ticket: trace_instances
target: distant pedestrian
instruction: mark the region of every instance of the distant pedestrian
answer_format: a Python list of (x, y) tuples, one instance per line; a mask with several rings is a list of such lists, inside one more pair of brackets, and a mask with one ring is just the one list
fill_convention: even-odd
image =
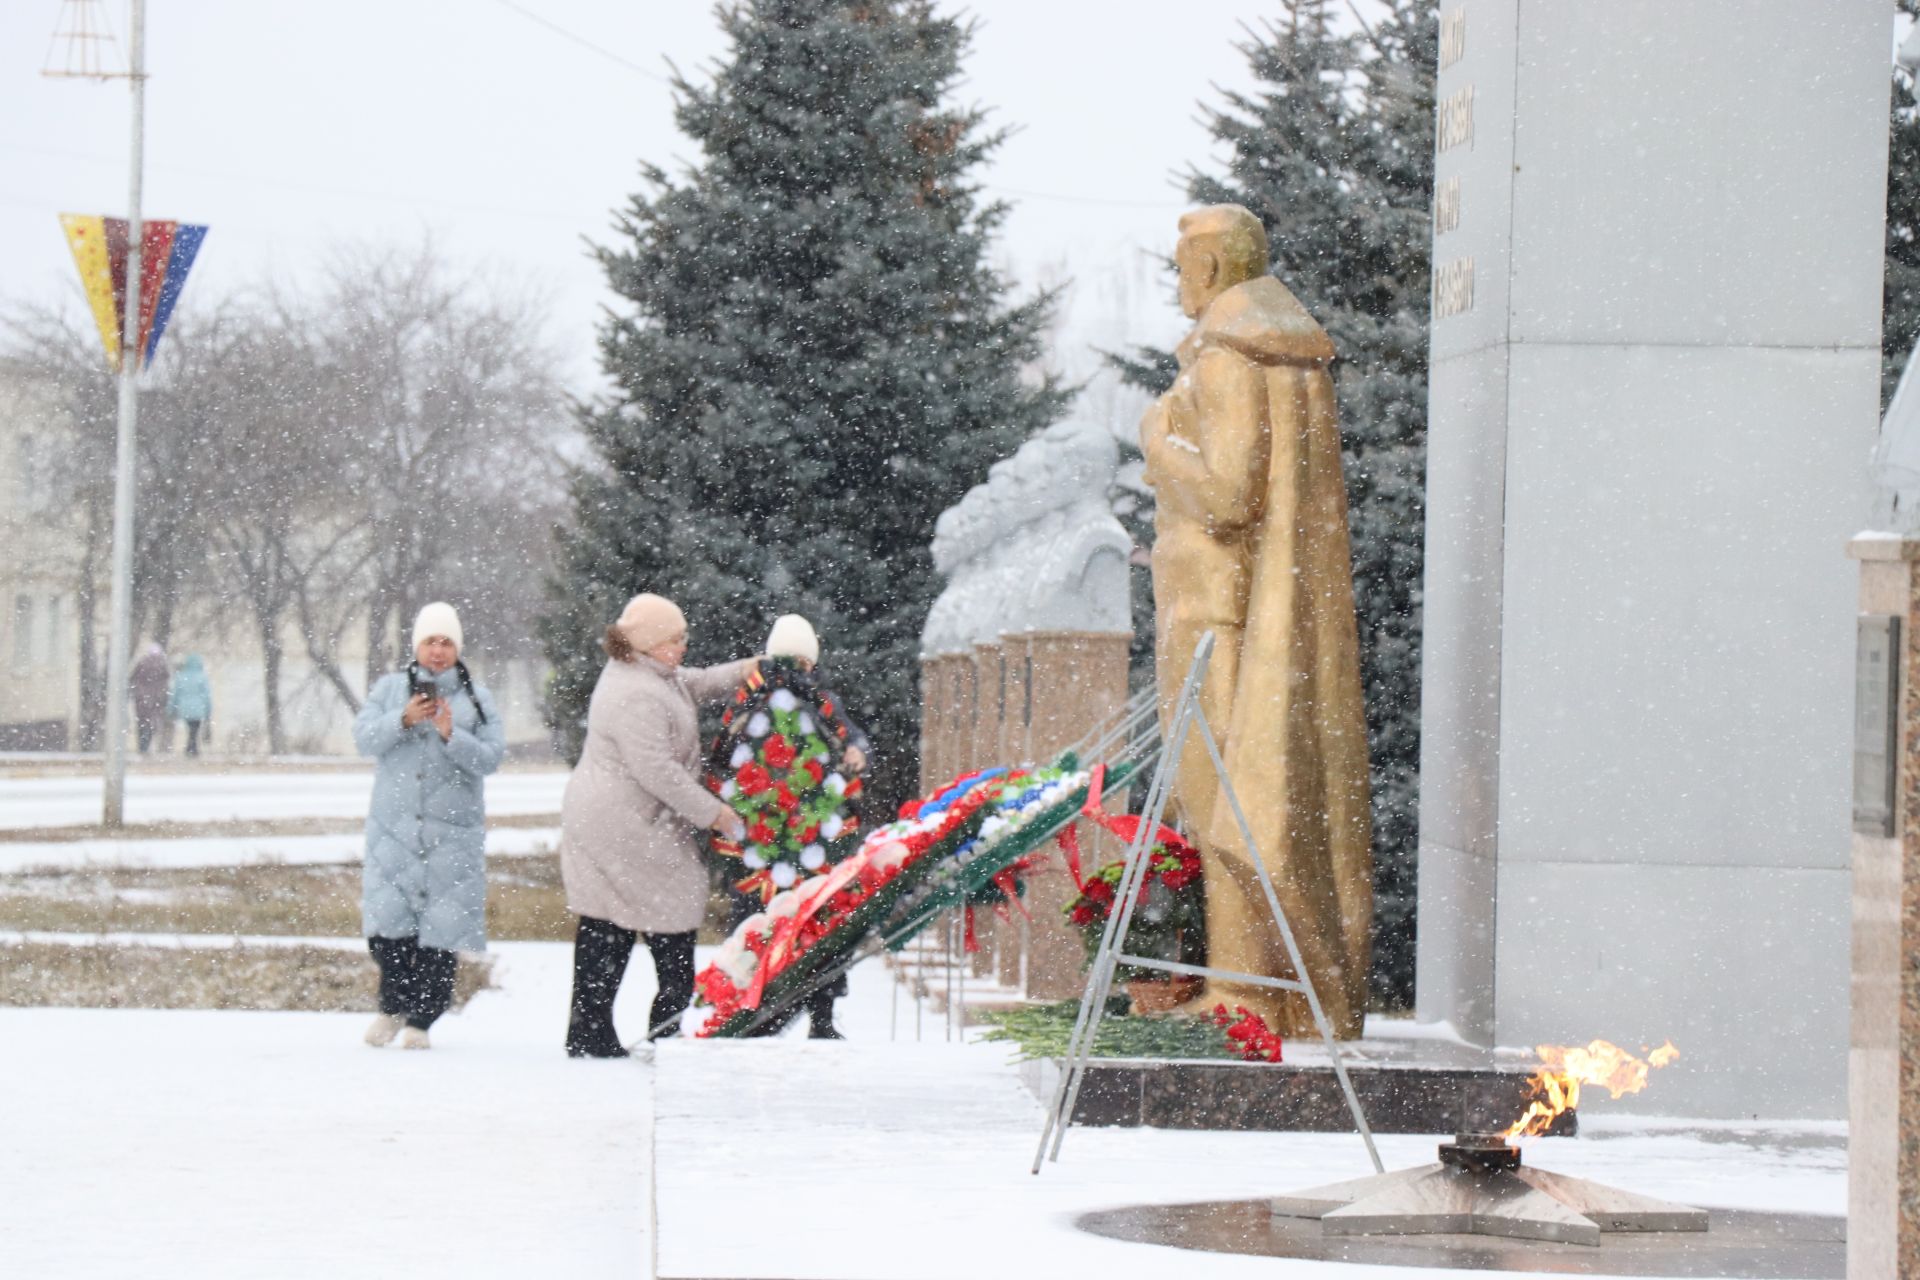
[(372, 688), (353, 728), (358, 752), (377, 761), (363, 872), (363, 930), (380, 971), (379, 1014), (366, 1032), (366, 1042), (379, 1048), (400, 1035), (402, 1048), (428, 1049), (428, 1029), (451, 1006), (457, 952), (485, 949), (484, 779), (499, 767), (506, 747), (502, 721), (488, 689), (475, 683), (460, 656), (461, 622), (452, 606), (435, 602), (420, 610), (412, 634), (414, 660), (406, 671), (383, 676)]
[(202, 729), (211, 719), (212, 701), (210, 684), (200, 654), (188, 654), (174, 678), (167, 706), (167, 718), (183, 722), (187, 727), (186, 757), (197, 757)]
[(612, 1006), (636, 941), (645, 940), (658, 978), (646, 1036), (651, 1040), (675, 1034), (693, 993), (695, 935), (706, 914), (710, 878), (700, 855), (700, 831), (711, 828), (738, 840), (745, 832), (739, 816), (701, 784), (697, 704), (725, 699), (755, 669), (753, 658), (697, 670), (681, 666), (687, 647), (687, 623), (680, 609), (662, 596), (635, 596), (605, 635), (606, 662), (590, 699), (585, 746), (562, 799), (561, 864), (569, 908), (579, 916), (574, 954), (574, 979), (566, 1052), (573, 1057), (626, 1057), (612, 1020)]
[(131, 669), (129, 680), (135, 717), (138, 751), (147, 754), (165, 718), (171, 675), (170, 665), (162, 645), (155, 642), (149, 644)]

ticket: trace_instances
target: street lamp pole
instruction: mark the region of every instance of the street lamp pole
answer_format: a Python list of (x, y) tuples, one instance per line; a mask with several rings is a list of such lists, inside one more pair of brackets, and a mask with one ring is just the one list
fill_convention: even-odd
[(143, 179), (145, 0), (130, 0), (129, 74), (132, 96), (131, 168), (127, 222), (126, 304), (123, 322), (119, 384), (112, 565), (105, 712), (103, 825), (112, 829), (124, 825), (129, 668), (132, 640), (130, 635), (136, 481), (136, 432), (142, 301), (142, 242), (144, 237), (141, 208)]

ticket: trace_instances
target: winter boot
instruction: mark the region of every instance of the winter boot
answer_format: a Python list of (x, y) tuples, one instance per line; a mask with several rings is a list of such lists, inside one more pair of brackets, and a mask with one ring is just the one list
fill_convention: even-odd
[(431, 1048), (428, 1031), (408, 1025), (400, 1036), (400, 1048), (411, 1050), (425, 1050)]
[(404, 1018), (398, 1015), (382, 1013), (378, 1015), (368, 1027), (364, 1036), (365, 1042), (372, 1047), (383, 1047), (392, 1042), (405, 1024)]

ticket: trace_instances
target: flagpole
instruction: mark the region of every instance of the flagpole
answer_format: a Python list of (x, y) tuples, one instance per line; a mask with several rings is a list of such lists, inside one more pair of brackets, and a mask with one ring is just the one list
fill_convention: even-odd
[(137, 377), (140, 369), (141, 292), (143, 227), (141, 209), (143, 177), (145, 0), (130, 0), (130, 79), (132, 95), (132, 135), (125, 301), (120, 361), (112, 565), (105, 715), (103, 825), (112, 829), (124, 826), (129, 668), (133, 638), (130, 634), (136, 476)]

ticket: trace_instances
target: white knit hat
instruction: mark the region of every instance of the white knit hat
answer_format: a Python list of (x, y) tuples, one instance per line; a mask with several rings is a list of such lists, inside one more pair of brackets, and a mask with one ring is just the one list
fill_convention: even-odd
[(817, 664), (820, 650), (819, 641), (811, 624), (801, 615), (789, 614), (780, 616), (774, 623), (766, 644), (766, 651), (769, 657), (799, 658)]
[(452, 641), (457, 650), (463, 648), (463, 638), (460, 620), (454, 608), (445, 602), (436, 602), (425, 605), (419, 612), (414, 623), (412, 633), (412, 647), (417, 651), (422, 642), (435, 637), (443, 637)]

